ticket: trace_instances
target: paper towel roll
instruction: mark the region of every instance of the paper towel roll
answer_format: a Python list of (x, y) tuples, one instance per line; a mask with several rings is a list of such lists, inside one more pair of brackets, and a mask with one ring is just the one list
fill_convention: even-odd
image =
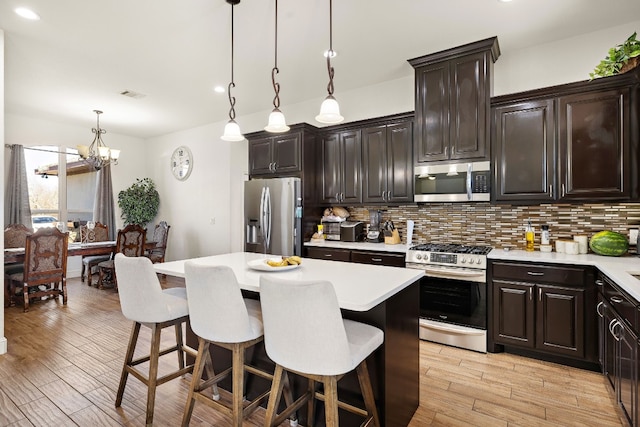
[(407, 245), (411, 245), (412, 243), (412, 239), (414, 227), (414, 221), (412, 220), (407, 220), (407, 236), (406, 243)]

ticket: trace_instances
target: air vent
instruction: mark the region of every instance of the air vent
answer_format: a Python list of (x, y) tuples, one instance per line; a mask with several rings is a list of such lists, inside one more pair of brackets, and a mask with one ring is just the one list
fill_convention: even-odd
[(140, 99), (146, 97), (146, 95), (129, 90), (125, 90), (121, 92), (120, 93), (120, 94), (131, 98)]

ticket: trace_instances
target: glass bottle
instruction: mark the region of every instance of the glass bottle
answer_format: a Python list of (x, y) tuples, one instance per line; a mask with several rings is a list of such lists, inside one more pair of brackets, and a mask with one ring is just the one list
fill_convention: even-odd
[(549, 245), (550, 243), (550, 237), (549, 226), (547, 225), (542, 225), (541, 228), (541, 244), (544, 245)]
[(535, 236), (534, 229), (532, 225), (530, 220), (529, 220), (526, 227), (525, 232), (526, 244), (526, 248), (525, 246), (526, 251), (534, 251), (534, 244)]

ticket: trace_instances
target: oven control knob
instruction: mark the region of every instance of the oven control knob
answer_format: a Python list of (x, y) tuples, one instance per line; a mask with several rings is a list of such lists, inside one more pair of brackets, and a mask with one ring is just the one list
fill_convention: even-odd
[(481, 264), (481, 260), (479, 258), (475, 260), (476, 264), (479, 264), (477, 265)]
[[(467, 259), (465, 257), (461, 257), (461, 263), (463, 263), (463, 264), (467, 262)], [(472, 262), (472, 260), (469, 261)]]
[(417, 260), (421, 260), (422, 259), (422, 255), (418, 253), (418, 255), (417, 253), (415, 257)]

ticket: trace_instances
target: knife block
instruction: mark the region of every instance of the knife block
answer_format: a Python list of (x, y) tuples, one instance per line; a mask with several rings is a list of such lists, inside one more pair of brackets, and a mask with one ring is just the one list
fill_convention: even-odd
[(399, 234), (399, 231), (395, 228), (392, 232), (391, 236), (385, 236), (384, 241), (385, 244), (389, 245), (400, 244), (401, 242)]

